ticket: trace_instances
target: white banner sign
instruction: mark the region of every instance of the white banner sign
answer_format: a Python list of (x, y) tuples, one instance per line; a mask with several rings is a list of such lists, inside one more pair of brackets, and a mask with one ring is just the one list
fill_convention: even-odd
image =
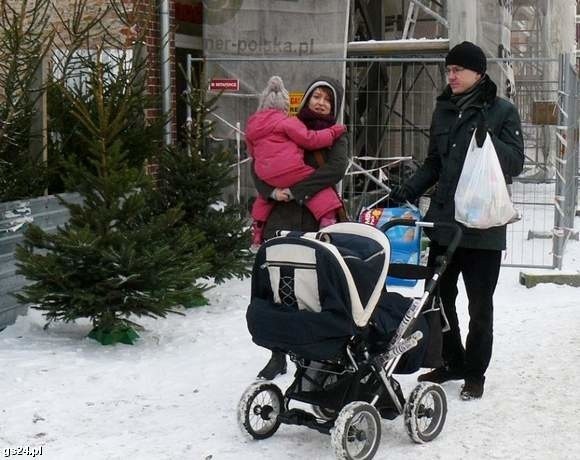
[[(203, 49), (206, 58), (224, 58), (223, 61), (209, 61), (207, 80), (239, 80), (238, 92), (225, 92), (219, 100), (217, 113), (233, 125), (239, 121), (243, 130), (247, 117), (257, 109), (258, 96), (272, 75), (281, 75), (287, 89), (294, 95), (303, 92), (313, 79), (322, 75), (332, 77), (344, 83), (346, 49), (349, 8), (349, 1), (289, 0), (204, 0)], [(231, 137), (231, 132), (223, 125), (217, 134), (221, 137)], [(279, 61), (284, 58), (290, 59), (286, 61)]]

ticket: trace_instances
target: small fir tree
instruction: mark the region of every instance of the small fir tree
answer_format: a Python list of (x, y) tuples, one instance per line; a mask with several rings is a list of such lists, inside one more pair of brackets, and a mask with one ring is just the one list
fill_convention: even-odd
[(118, 136), (132, 121), (132, 113), (142, 93), (137, 65), (128, 65), (123, 55), (105, 65), (100, 58), (104, 50), (100, 49), (84, 66), (88, 71), (81, 86), (60, 88), (71, 104), (73, 114), (85, 129), (84, 152), (78, 152), (66, 162), (66, 183), (78, 190), (83, 199), (82, 205), (65, 203), (70, 212), (70, 220), (54, 234), (49, 234), (35, 226), (30, 226), (25, 235), (25, 243), (16, 250), (19, 272), (32, 281), (17, 297), (43, 312), (49, 323), (57, 320), (70, 321), (89, 317), (94, 327), (90, 335), (103, 343), (125, 342), (132, 343), (136, 335), (132, 316), (164, 317), (169, 313), (175, 313), (176, 306), (202, 296), (206, 286), (195, 283), (197, 279), (207, 272), (207, 260), (211, 251), (204, 247), (204, 234), (189, 227), (179, 226), (185, 212), (178, 207), (172, 207), (160, 214), (152, 205), (154, 194), (151, 178), (144, 173), (144, 164), (134, 165), (134, 151), (129, 149)]
[(206, 244), (213, 250), (213, 255), (209, 260), (209, 269), (206, 275), (214, 278), (218, 283), (233, 277), (241, 278), (248, 275), (251, 257), (248, 249), (248, 240), (247, 225), (239, 208), (225, 204), (222, 199), (224, 189), (233, 184), (235, 178), (232, 174), (232, 166), (235, 160), (230, 152), (210, 142), (211, 135), (214, 130), (214, 123), (209, 117), (215, 106), (218, 96), (208, 98), (205, 88), (194, 88), (190, 82), (187, 98), (192, 110), (192, 120), (186, 133), (183, 145), (171, 147), (158, 158), (158, 179), (159, 191), (163, 208), (167, 209), (176, 206), (181, 206), (185, 213), (184, 225), (203, 231)]

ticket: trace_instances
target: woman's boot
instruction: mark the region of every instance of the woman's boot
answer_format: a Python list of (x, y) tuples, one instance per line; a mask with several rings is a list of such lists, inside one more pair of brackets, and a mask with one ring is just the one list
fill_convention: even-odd
[(261, 379), (269, 380), (273, 380), (277, 375), (281, 375), (285, 374), (287, 370), (287, 366), (286, 357), (285, 353), (278, 351), (273, 351), (270, 359), (266, 366), (260, 371), (257, 377)]

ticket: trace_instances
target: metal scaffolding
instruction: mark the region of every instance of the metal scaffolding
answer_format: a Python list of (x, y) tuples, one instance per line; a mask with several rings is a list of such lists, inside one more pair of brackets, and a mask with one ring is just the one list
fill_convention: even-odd
[[(366, 57), (368, 62), (347, 62), (347, 81), (349, 98), (346, 102), (347, 118), (352, 128), (352, 154), (369, 171), (373, 171), (390, 185), (414, 169), (412, 161), (408, 168), (402, 168), (398, 159), (411, 158), (418, 163), (423, 160), (427, 147), (429, 120), (424, 117), (432, 112), (433, 102), (445, 84), (442, 59), (450, 47), (449, 30), (454, 24), (453, 33), (473, 33), (466, 24), (456, 27), (464, 15), (479, 22), (489, 21), (479, 32), (491, 29), (495, 18), (485, 18), (486, 10), (479, 5), (448, 0), (442, 2), (419, 0), (373, 2), (366, 0), (352, 2), (351, 21), (351, 41), (348, 45), (348, 57)], [(526, 148), (526, 171), (515, 185), (518, 203), (543, 226), (555, 215), (554, 228), (547, 227), (550, 238), (563, 226), (570, 225), (570, 209), (565, 209), (566, 218), (557, 216), (557, 192), (554, 188), (558, 173), (557, 154), (563, 151), (561, 133), (556, 132), (559, 124), (557, 102), (563, 81), (557, 74), (562, 65), (558, 60), (559, 52), (554, 43), (552, 27), (558, 29), (558, 18), (553, 17), (569, 7), (567, 0), (516, 0), (502, 4), (511, 17), (508, 43), (500, 43), (496, 57), (490, 56), (490, 69), (500, 69), (497, 79), (513, 71), (512, 79), (498, 82), (512, 98), (521, 114)], [(374, 180), (356, 173), (347, 184), (348, 189), (361, 194), (357, 197), (351, 196), (351, 212), (355, 214), (383, 193)], [(522, 262), (523, 245), (506, 263), (529, 266), (556, 266), (564, 248), (556, 236), (553, 241), (554, 260)], [(534, 239), (534, 231), (512, 226), (512, 240), (524, 240), (526, 231)], [(546, 247), (545, 253), (550, 254), (549, 241), (533, 242)], [(453, 36), (455, 43), (472, 37)], [(506, 25), (498, 25), (499, 35), (504, 34)], [(395, 167), (389, 168), (388, 159), (396, 159)], [(505, 16), (498, 15), (498, 20), (505, 20)], [(554, 201), (556, 206), (544, 205)]]
[[(484, 34), (493, 29), (498, 31), (495, 41), (487, 39), (488, 71), (501, 77), (504, 90), (515, 79), (515, 102), (522, 118), (526, 149), (526, 170), (513, 183), (513, 201), (525, 217), (508, 228), (508, 251), (503, 261), (505, 265), (532, 267), (556, 267), (564, 245), (552, 237), (562, 228), (570, 228), (570, 198), (566, 202), (561, 221), (556, 219), (556, 205), (559, 194), (554, 174), (556, 153), (561, 152), (565, 136), (577, 136), (573, 131), (559, 132), (562, 121), (557, 116), (562, 109), (568, 113), (561, 99), (563, 80), (557, 76), (561, 65), (549, 32), (555, 20), (546, 4), (568, 7), (571, 0), (518, 0), (501, 2), (501, 15), (494, 9), (490, 18), (484, 18), (488, 7), (497, 8), (497, 2), (489, 0), (479, 2), (410, 0), (352, 0), (350, 6), (346, 59), (330, 58), (346, 71), (345, 100), (345, 122), (349, 128), (351, 167), (342, 185), (344, 197), (352, 217), (356, 219), (363, 208), (381, 205), (381, 199), (386, 197), (385, 188), (398, 183), (414, 171), (427, 154), (431, 118), (437, 97), (445, 86), (444, 57), (451, 45), (465, 39), (477, 42), (477, 34)], [(266, 68), (285, 69), (291, 67), (295, 74), (310, 75), (316, 60), (324, 61), (327, 57), (272, 56), (254, 58), (248, 65), (256, 69), (260, 63)], [(237, 202), (249, 203), (255, 192), (245, 163), (238, 165)], [(245, 58), (222, 58), (231, 67), (234, 62)], [(483, 24), (468, 30), (470, 24), (480, 19)], [(469, 16), (469, 25), (460, 22), (463, 15)], [(245, 118), (229, 119), (232, 126)], [(566, 104), (578, 104), (571, 95)], [(574, 186), (574, 180), (567, 179), (566, 187)], [(513, 44), (504, 45), (507, 36)], [(516, 78), (509, 79), (512, 68)], [(246, 93), (236, 98), (254, 96)], [(462, 31), (476, 37), (460, 35)]]

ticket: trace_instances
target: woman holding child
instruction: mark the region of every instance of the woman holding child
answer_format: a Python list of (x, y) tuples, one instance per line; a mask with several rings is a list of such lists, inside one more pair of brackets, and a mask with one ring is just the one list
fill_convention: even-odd
[[(254, 169), (253, 172), (254, 182), (260, 198), (272, 205), (267, 218), (260, 226), (262, 239), (272, 238), (278, 230), (315, 231), (324, 226), (345, 219), (343, 208), (334, 206), (332, 215), (324, 214), (325, 221), (317, 220), (309, 208), (309, 202), (317, 193), (334, 187), (344, 176), (348, 163), (348, 139), (346, 133), (335, 137), (331, 147), (313, 151), (305, 148), (304, 163), (312, 168), (312, 172), (305, 178), (287, 187), (277, 187), (261, 179)], [(336, 125), (339, 116), (343, 94), (343, 87), (335, 80), (328, 77), (318, 77), (308, 86), (298, 110), (298, 119), (310, 130), (318, 131), (328, 129)], [(286, 372), (286, 358), (284, 353), (274, 351), (270, 360), (257, 376), (268, 380)], [(254, 228), (259, 224), (254, 224)]]

